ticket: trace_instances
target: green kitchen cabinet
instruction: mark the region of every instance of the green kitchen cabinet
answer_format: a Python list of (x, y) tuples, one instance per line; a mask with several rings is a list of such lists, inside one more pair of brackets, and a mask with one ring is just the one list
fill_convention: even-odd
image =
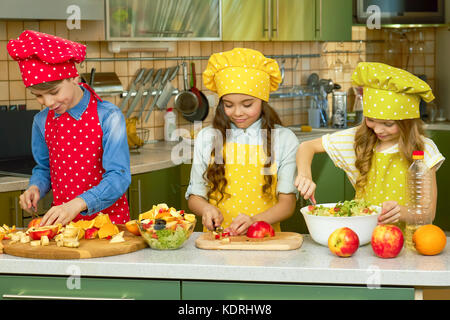
[(130, 299), (163, 300), (180, 300), (180, 281), (174, 280), (155, 280), (106, 278), (78, 277), (76, 272), (80, 272), (74, 264), (72, 269), (68, 270), (68, 276), (30, 276), (0, 275), (0, 294), (2, 299), (27, 299), (74, 300), (105, 299)]
[(450, 131), (438, 130), (431, 130), (427, 132), (428, 137), (433, 140), (440, 152), (446, 159), (439, 168), (436, 173), (437, 187), (438, 192), (435, 221), (432, 223), (447, 231), (450, 231), (450, 217), (448, 207), (448, 199), (450, 199)]
[(347, 41), (352, 40), (352, 0), (316, 0), (315, 3), (316, 7), (315, 14), (315, 41)]
[(414, 300), (414, 288), (394, 287), (383, 287), (373, 290), (365, 286), (338, 286), (316, 285), (282, 284), (254, 283), (230, 282), (198, 281), (181, 281), (182, 300), (187, 300), (292, 300), (327, 300), (336, 299), (357, 300)]
[(274, 0), (272, 3), (272, 29), (270, 39), (276, 41), (311, 41), (315, 40), (315, 22), (314, 18), (315, 6), (315, 0)]
[[(190, 212), (187, 201), (185, 198), (185, 194), (186, 194), (190, 179), (190, 175), (192, 164), (182, 164), (179, 166), (180, 170), (180, 196), (179, 194), (180, 202), (180, 209), (182, 209), (186, 212)], [(198, 216), (197, 219), (196, 225), (194, 231), (198, 232), (202, 232), (203, 231), (203, 227), (201, 219), (200, 220)]]
[(264, 0), (249, 0), (245, 1), (235, 0), (222, 0), (222, 41), (346, 41), (351, 40), (352, 16), (352, 0)]
[(19, 201), (19, 197), (21, 193), (20, 191), (12, 191), (10, 192), (4, 192), (0, 193), (0, 226), (4, 224), (11, 227), (11, 226), (15, 225), (18, 227), (20, 227), (22, 223), (22, 219), (21, 217), (22, 211), (20, 207)]
[(344, 184), (346, 176), (344, 171), (336, 167), (332, 161), (326, 153), (321, 153), (314, 156), (312, 164), (312, 176), (313, 180), (316, 184), (315, 199), (318, 203), (332, 203), (344, 200), (345, 194)]
[(268, 32), (267, 9), (267, 5), (266, 1), (256, 0), (248, 0), (244, 1), (236, 0), (222, 0), (222, 41), (260, 41), (269, 40)]
[(314, 40), (315, 34), (315, 0), (248, 0), (244, 1), (236, 0), (223, 0), (222, 3), (223, 20), (222, 25), (222, 41), (310, 41)]
[(130, 209), (130, 219), (137, 219), (140, 212), (141, 213), (150, 210), (152, 206), (162, 203), (166, 203), (169, 207), (180, 208), (180, 200), (179, 196), (180, 192), (180, 175), (179, 166), (175, 166), (170, 168), (153, 171), (147, 173), (137, 174), (132, 176), (132, 180), (128, 192), (128, 197)]

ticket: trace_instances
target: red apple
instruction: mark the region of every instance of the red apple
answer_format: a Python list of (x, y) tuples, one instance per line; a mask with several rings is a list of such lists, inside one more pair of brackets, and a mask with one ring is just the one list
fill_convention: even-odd
[(31, 220), (28, 225), (28, 228), (34, 227), (37, 228), (39, 227), (42, 220), (42, 218), (35, 218)]
[(357, 234), (351, 229), (347, 227), (343, 227), (335, 230), (329, 237), (328, 242), (328, 246), (331, 252), (336, 255), (340, 257), (348, 257), (352, 256), (359, 246), (359, 238)]
[(393, 225), (379, 225), (373, 230), (371, 242), (372, 248), (374, 252), (378, 257), (383, 258), (393, 258), (397, 256), (400, 252), (403, 246), (404, 240), (403, 234), (401, 230), (397, 226)]
[(60, 227), (59, 225), (52, 225), (48, 226), (45, 226), (37, 228), (33, 228), (33, 229), (29, 231), (29, 235), (32, 240), (40, 240), (42, 236), (47, 236), (49, 240), (51, 239), (58, 234)]
[(257, 221), (250, 226), (247, 231), (247, 237), (252, 238), (256, 238), (273, 237), (275, 236), (275, 232), (272, 226), (268, 223), (264, 221)]
[(95, 239), (97, 237), (99, 228), (93, 227), (92, 228), (86, 229), (85, 232), (84, 238), (87, 239)]

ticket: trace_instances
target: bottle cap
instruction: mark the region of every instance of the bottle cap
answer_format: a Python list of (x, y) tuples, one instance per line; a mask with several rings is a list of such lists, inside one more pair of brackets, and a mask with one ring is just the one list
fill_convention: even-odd
[(413, 151), (412, 157), (414, 160), (419, 159), (423, 159), (424, 157), (424, 151)]
[(172, 112), (173, 110), (173, 108), (169, 108), (168, 107), (167, 112)]

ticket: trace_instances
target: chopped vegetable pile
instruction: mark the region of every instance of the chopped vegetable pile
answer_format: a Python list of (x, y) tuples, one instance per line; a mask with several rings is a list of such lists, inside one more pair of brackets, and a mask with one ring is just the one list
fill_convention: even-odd
[(333, 207), (326, 207), (322, 205), (315, 205), (317, 206), (310, 205), (308, 208), (308, 214), (319, 216), (345, 217), (356, 216), (361, 216), (372, 215), (377, 213), (376, 209), (372, 207), (370, 203), (364, 200), (347, 200), (343, 202), (339, 202)]

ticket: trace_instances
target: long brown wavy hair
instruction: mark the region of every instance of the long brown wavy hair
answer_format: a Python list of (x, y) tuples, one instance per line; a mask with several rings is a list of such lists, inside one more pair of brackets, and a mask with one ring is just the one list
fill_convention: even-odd
[[(211, 161), (203, 175), (203, 177), (209, 184), (209, 190), (207, 194), (208, 198), (214, 199), (218, 205), (226, 197), (231, 196), (224, 191), (228, 183), (225, 177), (225, 168), (226, 156), (223, 151), (226, 143), (226, 130), (231, 128), (231, 121), (227, 115), (225, 114), (223, 101), (220, 99), (212, 124), (213, 128), (218, 130), (222, 134), (222, 139), (216, 139), (216, 144), (223, 140), (222, 145), (217, 145), (212, 149), (211, 156)], [(272, 132), (276, 125), (282, 125), (280, 118), (276, 112), (266, 101), (262, 101), (262, 108), (260, 117), (262, 120), (261, 129), (266, 129), (267, 135), (266, 139), (263, 139), (264, 152), (269, 160), (273, 153), (271, 140)], [(274, 180), (272, 175), (264, 175), (265, 184), (262, 186), (263, 196), (264, 196), (270, 199), (273, 197), (271, 192), (273, 180)], [(224, 159), (224, 161), (216, 161), (215, 149), (222, 154), (216, 156), (219, 158)], [(271, 161), (265, 161), (264, 168), (271, 168)], [(215, 198), (214, 194), (217, 190), (219, 193), (219, 198)]]
[[(364, 190), (367, 182), (368, 175), (372, 162), (372, 157), (374, 153), (374, 148), (377, 141), (377, 137), (373, 130), (367, 127), (365, 119), (364, 119), (356, 131), (355, 137), (354, 148), (356, 156), (355, 166), (359, 171), (359, 175), (356, 181), (355, 189)], [(424, 150), (424, 142), (422, 138), (425, 134), (423, 127), (423, 122), (420, 118), (415, 119), (395, 120), (400, 130), (400, 134), (398, 142), (398, 147), (401, 154), (410, 164), (413, 162), (412, 156), (413, 150)]]

